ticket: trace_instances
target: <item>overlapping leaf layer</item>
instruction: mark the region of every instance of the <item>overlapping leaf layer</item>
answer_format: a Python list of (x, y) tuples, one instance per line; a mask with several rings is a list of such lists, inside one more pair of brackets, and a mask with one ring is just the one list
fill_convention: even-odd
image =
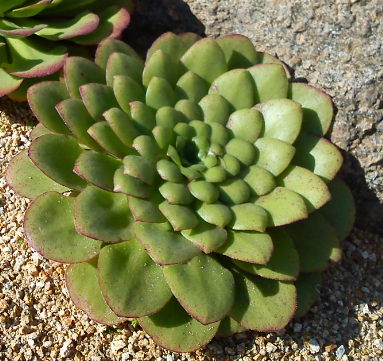
[(175, 351), (189, 351), (201, 347), (215, 335), (227, 335), (247, 329), (267, 331), (282, 329), (292, 317), (304, 314), (315, 300), (321, 271), (341, 258), (339, 241), (350, 232), (354, 216), (353, 199), (347, 187), (335, 176), (343, 161), (339, 150), (323, 137), (330, 125), (333, 114), (332, 102), (326, 94), (306, 84), (291, 82), (289, 73), (282, 63), (269, 55), (257, 52), (249, 39), (239, 35), (224, 36), (215, 40), (188, 33), (177, 36), (167, 32), (152, 45), (144, 64), (129, 46), (117, 40), (104, 40), (98, 47), (95, 63), (78, 57), (67, 58), (64, 68), (64, 82), (43, 82), (30, 88), (28, 96), (31, 108), (41, 123), (33, 130), (31, 147), (12, 159), (6, 178), (16, 192), (33, 200), (25, 216), (24, 228), (29, 244), (46, 257), (61, 262), (72, 263), (67, 272), (67, 286), (73, 301), (94, 319), (105, 324), (115, 324), (134, 317), (159, 344)]
[(116, 38), (120, 36), (123, 29), (128, 25), (130, 18), (128, 11), (132, 9), (131, 0), (32, 0), (5, 0), (0, 3), (0, 97), (7, 94), (10, 98), (21, 101), (26, 100), (26, 92), (28, 87), (50, 76), (51, 80), (58, 80), (58, 74), (52, 75), (62, 68), (68, 54), (86, 56), (90, 57), (90, 53), (81, 46), (95, 44), (106, 38)]

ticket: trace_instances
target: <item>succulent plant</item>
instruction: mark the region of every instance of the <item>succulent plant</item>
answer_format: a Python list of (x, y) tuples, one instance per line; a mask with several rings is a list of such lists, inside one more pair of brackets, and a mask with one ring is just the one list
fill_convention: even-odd
[[(8, 95), (13, 100), (25, 101), (27, 88), (61, 69), (68, 55), (74, 55), (91, 56), (83, 46), (97, 43), (106, 38), (117, 38), (128, 24), (130, 19), (129, 12), (132, 8), (131, 0), (32, 0), (9, 0), (0, 2), (0, 96)], [(58, 73), (50, 79), (58, 80)]]
[(129, 46), (118, 40), (103, 40), (97, 48), (95, 62), (78, 57), (70, 57), (65, 60), (63, 82), (48, 81), (35, 85), (28, 90), (28, 100), (34, 113), (40, 122), (31, 134), (32, 144), (9, 163), (6, 180), (16, 192), (33, 200), (25, 214), (24, 231), (31, 247), (49, 259), (70, 264), (66, 272), (67, 288), (74, 303), (96, 321), (106, 324), (118, 324), (129, 318), (137, 318), (142, 328), (164, 347), (181, 352), (194, 350), (209, 342), (215, 335), (223, 336), (248, 329), (266, 331), (281, 330), (295, 314), (296, 318), (308, 311), (318, 294), (322, 271), (341, 258), (340, 241), (350, 232), (354, 218), (354, 204), (349, 188), (335, 176), (342, 163), (342, 155), (336, 147), (324, 138), (333, 117), (333, 106), (329, 96), (312, 86), (292, 82), (287, 69), (279, 60), (267, 54), (257, 52), (249, 39), (240, 35), (223, 36), (215, 40), (188, 33), (179, 36), (167, 32), (153, 44), (144, 63)]

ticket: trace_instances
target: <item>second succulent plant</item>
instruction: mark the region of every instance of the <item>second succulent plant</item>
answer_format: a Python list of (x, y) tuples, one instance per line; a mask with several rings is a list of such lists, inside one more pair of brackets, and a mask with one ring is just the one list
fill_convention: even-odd
[(283, 328), (295, 314), (296, 318), (307, 312), (317, 296), (323, 270), (341, 258), (340, 240), (346, 237), (353, 225), (354, 207), (350, 190), (335, 176), (342, 163), (342, 156), (336, 147), (323, 137), (329, 128), (333, 115), (333, 105), (328, 95), (309, 85), (291, 82), (286, 66), (272, 56), (257, 52), (248, 38), (236, 35), (202, 39), (190, 32), (179, 36), (167, 32), (153, 44), (144, 63), (129, 46), (117, 40), (105, 40), (98, 47), (95, 63), (78, 57), (70, 57), (65, 61), (63, 82), (43, 82), (28, 89), (29, 103), (40, 123), (33, 132), (31, 147), (12, 159), (7, 174), (7, 181), (16, 192), (33, 200), (25, 215), (24, 228), (29, 245), (49, 259), (72, 264), (67, 271), (66, 280), (69, 293), (75, 304), (96, 321), (107, 324), (121, 323), (127, 318), (137, 318), (141, 326), (162, 346), (180, 352), (194, 350), (209, 342), (216, 335), (224, 336), (247, 329), (271, 331)]

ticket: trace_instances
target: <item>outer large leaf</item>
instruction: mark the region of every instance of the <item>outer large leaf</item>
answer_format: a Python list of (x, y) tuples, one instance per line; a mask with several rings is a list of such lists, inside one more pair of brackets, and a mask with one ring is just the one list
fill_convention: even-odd
[[(186, 263), (164, 267), (164, 275), (173, 293), (185, 310), (194, 318), (205, 325), (213, 323), (224, 318), (233, 305), (234, 299), (234, 279), (230, 271), (226, 269), (217, 261), (211, 256), (202, 253)], [(193, 283), (193, 287), (189, 286)]]
[(174, 297), (162, 310), (151, 316), (140, 318), (139, 322), (141, 326), (147, 333), (153, 337), (154, 341), (158, 343), (164, 347), (177, 352), (191, 352), (207, 344), (214, 336), (219, 326), (219, 322), (205, 326), (200, 323), (187, 314)]
[(55, 182), (44, 174), (41, 170), (34, 165), (27, 155), (27, 150), (24, 150), (11, 160), (7, 169), (6, 178), (8, 185), (16, 192), (22, 196), (33, 199), (45, 192), (50, 191), (64, 192), (70, 189)]
[(161, 309), (171, 298), (172, 294), (163, 276), (161, 267), (154, 263), (147, 253), (138, 241), (134, 239), (129, 241), (104, 247), (100, 253), (98, 265), (99, 271), (99, 280), (100, 288), (105, 299), (110, 308), (118, 315), (128, 317), (143, 317), (154, 313)]
[(302, 316), (308, 312), (312, 305), (319, 296), (319, 289), (322, 283), (322, 278), (320, 272), (315, 272), (305, 273), (301, 272), (295, 284), (297, 289), (297, 309), (294, 317), (298, 318)]
[(227, 337), (232, 335), (236, 333), (239, 333), (247, 330), (247, 328), (241, 325), (233, 319), (231, 317), (227, 316), (227, 317), (223, 319), (220, 323), (218, 330), (216, 334), (216, 337)]
[(65, 263), (77, 263), (86, 261), (92, 258), (98, 254), (101, 247), (101, 242), (90, 239), (81, 235), (76, 232), (73, 220), (72, 210), (75, 199), (72, 197), (66, 197), (56, 192), (46, 192), (35, 199), (33, 203), (29, 206), (24, 219), (24, 228), (28, 242), (31, 247), (49, 259)]
[(124, 322), (127, 319), (118, 317), (112, 312), (103, 299), (98, 283), (97, 274), (97, 257), (91, 261), (86, 263), (74, 264), (69, 267), (66, 272), (66, 283), (69, 294), (75, 305), (86, 312), (92, 320), (105, 324), (111, 325)]

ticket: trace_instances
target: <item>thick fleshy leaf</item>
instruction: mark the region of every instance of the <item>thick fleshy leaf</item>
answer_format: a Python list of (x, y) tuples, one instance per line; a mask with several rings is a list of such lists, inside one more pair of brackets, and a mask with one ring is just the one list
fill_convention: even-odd
[(255, 109), (241, 109), (231, 114), (228, 120), (226, 127), (231, 130), (234, 137), (242, 139), (247, 141), (253, 143), (257, 140), (263, 128), (263, 118), (262, 113)]
[(1, 97), (17, 90), (18, 87), (22, 84), (23, 80), (23, 79), (12, 75), (7, 72), (2, 68), (0, 68), (0, 76), (2, 80), (2, 81), (0, 85), (0, 95)]
[(91, 238), (110, 243), (116, 243), (134, 238), (132, 227), (133, 219), (129, 211), (127, 199), (125, 194), (112, 193), (92, 186), (89, 186), (77, 196), (73, 210), (73, 215), (77, 232)]
[(66, 86), (71, 97), (77, 99), (81, 99), (81, 95), (79, 89), (80, 86), (85, 84), (92, 83), (106, 84), (105, 73), (103, 69), (97, 65), (93, 61), (80, 57), (76, 57), (72, 56), (67, 59), (64, 66), (64, 77)]
[(329, 128), (333, 117), (333, 104), (330, 96), (315, 87), (302, 83), (290, 83), (288, 98), (289, 98), (301, 104), (303, 109), (303, 118), (302, 129), (309, 133), (313, 133), (319, 136), (324, 136)]
[(7, 11), (5, 15), (8, 17), (13, 18), (18, 18), (31, 17), (36, 15), (49, 5), (50, 0), (40, 0), (42, 1), (37, 1), (30, 3), (26, 2), (23, 6)]
[(167, 265), (183, 263), (188, 261), (198, 255), (202, 251), (197, 247), (195, 246), (179, 233), (175, 233), (169, 223), (152, 223), (136, 222), (133, 226), (135, 235), (152, 259), (159, 265)]
[(149, 184), (153, 184), (155, 180), (156, 172), (156, 168), (154, 163), (150, 162), (144, 158), (139, 156), (127, 155), (129, 156), (124, 157), (123, 161), (124, 167), (124, 174), (126, 174), (139, 179), (145, 183)]
[(306, 314), (309, 310), (319, 295), (319, 290), (322, 283), (322, 279), (321, 272), (312, 272), (308, 273), (301, 273), (295, 283), (297, 290), (297, 309), (294, 317), (298, 318)]
[(55, 134), (52, 132), (43, 125), (42, 123), (38, 123), (33, 129), (30, 134), (29, 136), (31, 141), (32, 141), (35, 139), (36, 139), (42, 135), (47, 134)]
[(189, 315), (185, 311), (175, 298), (172, 298), (164, 308), (155, 314), (151, 316), (140, 318), (139, 322), (141, 326), (149, 335), (153, 337), (154, 341), (166, 348), (178, 352), (191, 352), (209, 343), (214, 336), (219, 326), (219, 322), (207, 325), (203, 325)]
[(224, 51), (228, 67), (229, 70), (237, 68), (247, 68), (252, 66), (257, 63), (257, 54), (255, 50), (254, 46), (250, 40), (246, 37), (238, 34), (232, 34), (219, 37), (216, 41), (223, 51)]
[(248, 329), (242, 326), (237, 322), (233, 319), (227, 315), (220, 323), (217, 333), (216, 333), (215, 337), (227, 337), (233, 335), (233, 334), (243, 332), (247, 330)]
[(311, 272), (320, 271), (328, 268), (330, 262), (336, 262), (340, 260), (341, 256), (340, 242), (337, 234), (335, 230), (325, 218), (318, 212), (314, 212), (306, 219), (299, 222), (288, 225), (284, 228), (293, 240), (299, 255), (301, 266), (301, 272)]
[(103, 151), (103, 149), (86, 131), (96, 122), (89, 114), (85, 107), (83, 102), (78, 99), (67, 99), (58, 103), (55, 107), (57, 111), (60, 115), (66, 125), (75, 136), (77, 137), (80, 142), (97, 151)]
[(189, 190), (192, 195), (196, 198), (205, 203), (212, 203), (216, 202), (219, 196), (219, 189), (213, 184), (209, 182), (202, 180), (195, 180), (197, 181), (190, 182), (188, 185)]
[(229, 314), (233, 318), (243, 326), (247, 328), (263, 332), (269, 332), (279, 330), (285, 327), (292, 317), (296, 308), (296, 290), (294, 284), (289, 281), (284, 281), (270, 280), (266, 279), (246, 273), (241, 274), (234, 272), (236, 288), (236, 295), (233, 307)]
[[(234, 278), (230, 271), (226, 269), (216, 260), (212, 257), (201, 253), (188, 262), (183, 264), (165, 266), (163, 270), (165, 278), (172, 292), (185, 310), (195, 319), (204, 325), (213, 323), (224, 318), (230, 310), (234, 301)], [(195, 282), (196, 278), (200, 281)], [(193, 283), (193, 287), (189, 286)]]
[(197, 214), (206, 222), (215, 225), (219, 227), (224, 227), (231, 222), (233, 216), (231, 210), (226, 205), (218, 203), (207, 204), (202, 202), (196, 206), (196, 210)]
[(353, 196), (350, 190), (343, 181), (338, 178), (335, 178), (327, 185), (330, 191), (332, 199), (320, 209), (320, 212), (335, 229), (338, 235), (341, 240), (345, 239), (351, 231), (355, 220), (356, 211)]
[(109, 306), (117, 315), (125, 317), (143, 317), (154, 313), (161, 309), (172, 297), (172, 293), (163, 276), (162, 268), (155, 263), (136, 239), (133, 239), (129, 241), (111, 245), (104, 247), (100, 253), (98, 262), (99, 276), (99, 283), (101, 291), (106, 302)]
[(300, 104), (290, 100), (281, 98), (282, 99), (274, 99), (262, 104), (259, 104), (255, 107), (262, 113), (264, 120), (264, 130), (262, 134), (262, 137), (279, 139), (293, 145), (301, 129), (303, 113)]
[(226, 59), (224, 53), (218, 44), (211, 38), (205, 38), (198, 41), (191, 47), (187, 51), (180, 60), (181, 68), (182, 72), (192, 71), (202, 78), (209, 86), (214, 80), (227, 71)]
[(223, 203), (228, 205), (231, 204), (241, 204), (245, 202), (249, 199), (250, 193), (249, 188), (245, 182), (241, 179), (231, 178), (219, 184), (219, 188), (220, 194), (219, 198)]
[(156, 165), (157, 171), (161, 178), (164, 180), (172, 182), (183, 182), (185, 178), (183, 176), (180, 171), (178, 166), (172, 162), (168, 160), (164, 159), (162, 159), (158, 161)]
[(31, 145), (28, 151), (28, 156), (39, 169), (50, 178), (62, 185), (71, 189), (81, 190), (89, 184), (73, 172), (74, 165), (76, 160), (83, 150), (74, 139), (63, 135), (55, 134), (46, 134), (36, 139)]
[(87, 132), (99, 145), (109, 153), (119, 158), (122, 158), (127, 155), (136, 152), (122, 142), (113, 131), (111, 127), (108, 122), (104, 121), (94, 123), (90, 128), (88, 128)]
[(146, 134), (150, 135), (150, 133), (156, 125), (155, 117), (155, 113), (153, 109), (148, 106), (144, 103), (139, 101), (134, 101), (129, 104), (129, 110), (127, 111), (131, 116), (134, 121), (135, 126), (138, 131), (142, 134)]
[(102, 12), (98, 14), (100, 21), (99, 25), (96, 30), (89, 34), (85, 35), (77, 36), (70, 39), (78, 44), (85, 45), (89, 45), (96, 44), (106, 38), (111, 38), (113, 39), (119, 37), (124, 29), (127, 27), (130, 21), (130, 16), (126, 9), (119, 6), (110, 6)]
[(270, 259), (266, 263), (258, 264), (239, 261), (233, 261), (236, 265), (247, 272), (258, 275), (264, 278), (289, 281), (296, 280), (300, 268), (299, 257), (293, 242), (286, 232), (279, 228), (269, 228), (268, 232), (272, 239), (273, 251)]
[(126, 76), (130, 78), (139, 83), (143, 82), (142, 81), (142, 74), (144, 67), (142, 60), (133, 56), (118, 52), (112, 52), (107, 60), (106, 71), (106, 78), (108, 86), (113, 86), (114, 81), (113, 80), (114, 76), (121, 75)]
[(49, 46), (39, 38), (39, 40), (32, 37), (24, 38), (13, 38), (7, 37), (6, 40), (11, 57), (13, 63), (3, 63), (2, 66), (5, 70), (13, 75), (25, 78), (38, 77), (42, 77), (56, 72), (62, 67), (67, 56), (66, 48), (62, 46), (55, 47)]
[(152, 131), (153, 136), (159, 147), (162, 151), (166, 151), (168, 149), (169, 145), (173, 143), (175, 138), (174, 133), (171, 129), (165, 126), (159, 125), (157, 125)]
[(309, 213), (321, 207), (331, 199), (331, 194), (325, 182), (319, 177), (307, 169), (297, 166), (290, 165), (277, 179), (277, 184), (300, 194), (306, 203), (307, 210)]
[(242, 109), (251, 108), (254, 104), (254, 87), (252, 78), (248, 71), (241, 69), (234, 69), (223, 74), (213, 81), (209, 90), (209, 94), (219, 94), (229, 102), (231, 112)]
[(229, 133), (226, 127), (219, 123), (215, 122), (211, 122), (207, 124), (209, 124), (211, 128), (212, 133), (211, 136), (211, 141), (220, 145), (224, 146), (228, 143), (229, 139)]
[(308, 214), (305, 202), (301, 196), (295, 192), (283, 187), (276, 187), (274, 190), (266, 195), (259, 197), (255, 202), (255, 204), (265, 209), (268, 215), (268, 226), (280, 226), (301, 220), (307, 218)]
[(201, 108), (195, 103), (189, 100), (185, 99), (182, 99), (178, 101), (174, 107), (174, 109), (183, 114), (187, 121), (198, 120), (203, 120), (203, 116)]
[(250, 191), (250, 195), (258, 195), (258, 196), (266, 194), (272, 191), (276, 186), (274, 177), (271, 173), (264, 169), (255, 165), (253, 165), (245, 169), (241, 173), (240, 178), (244, 180), (248, 186)]
[(258, 138), (254, 145), (257, 150), (255, 157), (254, 164), (270, 172), (275, 176), (277, 176), (284, 171), (291, 162), (295, 153), (295, 148), (290, 144), (280, 140), (272, 138)]
[(84, 151), (77, 159), (74, 168), (74, 172), (82, 178), (88, 182), (98, 187), (108, 191), (113, 191), (114, 188), (113, 179), (115, 171), (122, 166), (122, 162), (115, 158), (102, 153), (97, 152), (93, 151)]
[(237, 158), (243, 165), (248, 166), (253, 162), (256, 155), (256, 150), (253, 145), (247, 141), (241, 139), (235, 138), (234, 138), (230, 140), (226, 146), (226, 150), (227, 154), (229, 154)]
[(159, 191), (163, 197), (168, 203), (173, 204), (190, 204), (194, 199), (190, 192), (185, 184), (181, 183), (165, 182), (159, 187)]
[(200, 218), (198, 220), (198, 225), (192, 229), (185, 230), (181, 231), (181, 234), (205, 253), (207, 254), (215, 250), (227, 241), (227, 231), (223, 228), (217, 227), (211, 224), (207, 223)]
[(177, 63), (182, 56), (186, 52), (188, 48), (182, 40), (180, 36), (178, 36), (171, 32), (167, 32), (159, 37), (152, 45), (148, 51), (147, 56), (147, 61), (149, 61), (152, 56), (156, 51), (160, 49), (167, 54)]
[(140, 155), (146, 159), (151, 162), (157, 162), (161, 154), (159, 147), (156, 142), (152, 137), (145, 135), (141, 135), (136, 138), (135, 139), (132, 146)]
[(144, 102), (145, 100), (145, 95), (141, 85), (137, 82), (131, 78), (126, 76), (120, 75), (115, 75), (113, 83), (113, 88), (114, 94), (118, 103), (123, 110), (128, 114), (130, 110), (130, 103), (135, 101)]
[(45, 127), (54, 132), (68, 135), (72, 135), (55, 108), (56, 104), (70, 97), (65, 85), (61, 83), (52, 81), (35, 84), (28, 89), (27, 95), (29, 104), (34, 114), (37, 118)]
[(224, 126), (225, 126), (229, 117), (230, 113), (230, 108), (229, 104), (225, 98), (218, 94), (209, 94), (204, 96), (198, 104), (202, 110), (205, 123), (211, 123), (216, 122)]
[(275, 64), (259, 64), (247, 69), (253, 79), (255, 83), (255, 100), (254, 104), (266, 102), (273, 99), (286, 98), (288, 91), (288, 81), (285, 70), (281, 65)]
[(83, 101), (89, 113), (96, 121), (100, 121), (104, 120), (102, 114), (106, 111), (114, 107), (119, 107), (118, 103), (114, 95), (112, 88), (106, 85), (94, 83), (88, 83), (80, 86), (79, 91), (81, 95)]
[(154, 52), (146, 62), (144, 70), (142, 74), (142, 83), (145, 87), (148, 86), (151, 80), (154, 76), (162, 78), (166, 80), (172, 87), (177, 83), (176, 63), (169, 54), (159, 49)]
[(231, 229), (245, 231), (253, 231), (264, 232), (268, 224), (268, 214), (263, 208), (258, 205), (251, 203), (241, 203), (243, 204), (234, 205), (230, 208), (233, 214), (232, 222), (228, 225)]
[(292, 161), (292, 163), (308, 169), (323, 179), (327, 184), (334, 177), (342, 165), (343, 157), (337, 147), (327, 140), (305, 132), (301, 132), (294, 144), (296, 151), (295, 155)]
[(101, 293), (98, 282), (97, 257), (95, 259), (89, 262), (70, 265), (66, 272), (66, 285), (70, 296), (76, 306), (86, 312), (91, 319), (104, 324), (112, 325), (124, 322), (127, 319), (116, 316), (107, 305)]
[(117, 170), (114, 174), (114, 180), (113, 178), (114, 186), (114, 192), (120, 193), (124, 193), (128, 195), (141, 198), (145, 198), (149, 197), (151, 190), (149, 185), (134, 177), (124, 174), (123, 170), (122, 168)]
[(40, 253), (45, 257), (58, 262), (69, 263), (77, 263), (89, 260), (98, 254), (101, 248), (101, 242), (86, 237), (76, 232), (73, 220), (72, 209), (76, 198), (64, 196), (56, 192), (46, 192), (35, 199), (31, 205), (29, 206), (24, 219), (24, 228), (27, 240), (33, 249)]
[(122, 53), (133, 57), (140, 61), (139, 56), (130, 46), (123, 42), (119, 40), (113, 39), (106, 39), (101, 41), (96, 51), (95, 59), (95, 63), (101, 67), (101, 68), (105, 69), (107, 68), (107, 64), (109, 57), (112, 53)]
[(162, 223), (166, 222), (166, 219), (160, 211), (158, 204), (162, 201), (162, 197), (157, 193), (152, 193), (149, 198), (144, 199), (132, 196), (128, 196), (128, 200), (129, 208), (132, 214), (133, 218), (137, 221), (141, 222), (156, 223)]
[[(13, 37), (11, 36), (20, 37), (26, 37), (31, 35), (48, 26), (45, 24), (34, 23), (33, 21), (26, 23), (21, 22), (16, 19), (12, 21), (2, 18), (4, 19), (0, 19), (0, 35), (5, 37), (8, 36)], [(18, 19), (21, 20), (23, 19)]]
[(215, 251), (236, 260), (264, 265), (270, 260), (273, 252), (273, 243), (271, 238), (268, 233), (263, 233), (251, 231), (237, 231), (227, 230), (228, 236), (226, 243)]
[(6, 179), (7, 183), (15, 192), (24, 197), (33, 199), (45, 192), (50, 191), (64, 192), (70, 190), (70, 189), (59, 184), (54, 181), (41, 172), (41, 170), (34, 165), (27, 155), (27, 150), (24, 150), (13, 158), (9, 163), (6, 173)]
[(175, 90), (178, 99), (187, 99), (193, 102), (198, 103), (201, 99), (207, 92), (207, 88), (205, 82), (197, 75), (193, 71), (189, 71), (179, 78)]
[(195, 228), (198, 224), (198, 220), (194, 213), (192, 209), (187, 206), (180, 205), (176, 204), (170, 204), (166, 201), (159, 205), (160, 210), (174, 228), (174, 231), (178, 231)]
[(160, 125), (165, 126), (172, 129), (179, 123), (185, 121), (184, 115), (171, 107), (162, 107), (156, 112), (155, 119), (157, 125)]
[(135, 138), (141, 133), (137, 130), (133, 121), (125, 112), (118, 108), (112, 108), (107, 111), (103, 113), (103, 116), (106, 120), (110, 126), (113, 131), (123, 143), (127, 146), (131, 147)]
[(175, 104), (177, 99), (174, 91), (170, 84), (164, 79), (159, 77), (153, 76), (150, 81), (147, 88), (146, 93), (146, 104), (151, 107), (155, 109), (159, 109), (166, 106), (171, 106), (172, 108)]

